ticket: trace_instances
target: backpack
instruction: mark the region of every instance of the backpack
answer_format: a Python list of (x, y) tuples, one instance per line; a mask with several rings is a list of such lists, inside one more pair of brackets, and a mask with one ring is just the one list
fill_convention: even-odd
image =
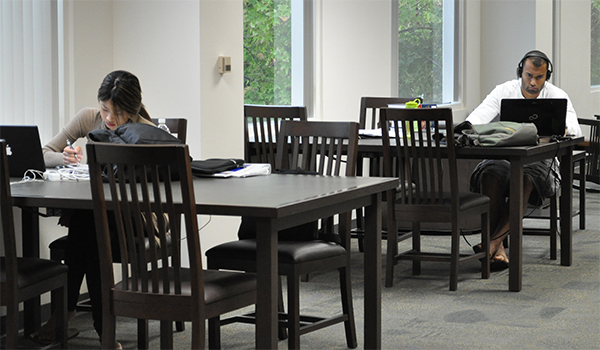
[(502, 121), (485, 124), (473, 125), (470, 122), (466, 121), (455, 126), (454, 131), (455, 141), (458, 146), (472, 146), (495, 147), (525, 146), (538, 145), (537, 127), (532, 123), (522, 123), (506, 121)]

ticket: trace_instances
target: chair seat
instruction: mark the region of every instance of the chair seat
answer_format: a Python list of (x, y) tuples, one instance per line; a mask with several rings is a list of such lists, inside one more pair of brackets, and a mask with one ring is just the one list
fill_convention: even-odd
[[(320, 240), (312, 241), (278, 241), (278, 259), (279, 263), (289, 264), (300, 263), (345, 255), (346, 251), (343, 247), (336, 243), (328, 242)], [(206, 252), (206, 256), (210, 259), (212, 257), (218, 258), (227, 257), (232, 257), (243, 260), (256, 260), (257, 243), (255, 239), (244, 239), (242, 240), (229, 242), (218, 245), (210, 249)]]
[[(204, 284), (205, 302), (207, 305), (236, 297), (236, 296), (251, 292), (256, 290), (256, 278), (254, 274), (211, 270), (204, 270)], [(191, 296), (191, 274), (189, 269), (181, 269), (181, 276), (182, 281), (181, 286), (181, 296)], [(121, 290), (124, 282), (122, 281), (115, 284), (115, 290)], [(159, 278), (159, 293), (163, 293), (163, 287), (162, 278)], [(148, 281), (148, 289), (152, 289), (152, 281)], [(174, 284), (172, 280), (169, 287), (174, 291)], [(138, 288), (141, 288), (141, 281)], [(159, 277), (163, 274), (159, 272)], [(151, 298), (152, 294), (148, 296)]]
[[(33, 258), (17, 258), (18, 279), (17, 281), (19, 289), (22, 289), (45, 280), (51, 279), (68, 271), (68, 267), (61, 263), (50, 260)], [(2, 283), (6, 282), (5, 263), (5, 258), (1, 257), (1, 266), (2, 266), (0, 279)]]
[[(489, 202), (489, 197), (478, 193), (466, 192), (460, 192), (458, 195), (458, 207), (459, 211), (463, 211), (483, 205)], [(411, 204), (410, 207), (421, 207), (426, 208), (431, 207), (436, 209), (441, 206), (451, 206), (451, 197), (449, 192), (447, 193), (443, 193), (443, 199), (442, 203), (438, 204), (427, 204), (421, 205), (415, 204)], [(405, 205), (402, 200), (397, 200), (396, 203), (398, 205)]]

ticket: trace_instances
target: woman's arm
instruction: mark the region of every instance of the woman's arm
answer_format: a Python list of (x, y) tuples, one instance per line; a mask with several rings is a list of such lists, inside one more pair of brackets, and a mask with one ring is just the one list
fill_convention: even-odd
[(91, 131), (102, 127), (102, 120), (99, 114), (99, 110), (94, 108), (84, 108), (76, 114), (74, 118), (47, 144), (43, 148), (44, 159), (46, 167), (50, 168), (65, 164), (63, 157), (63, 150), (68, 147), (67, 140), (73, 144), (78, 139), (86, 136)]

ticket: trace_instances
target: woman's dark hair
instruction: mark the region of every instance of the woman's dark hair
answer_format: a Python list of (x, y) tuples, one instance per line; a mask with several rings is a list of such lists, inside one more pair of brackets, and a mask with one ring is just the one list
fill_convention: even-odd
[(152, 120), (142, 104), (141, 87), (137, 77), (131, 73), (123, 70), (118, 70), (110, 73), (105, 77), (98, 91), (98, 100), (103, 102), (110, 100), (116, 112), (120, 114), (124, 112), (131, 116), (133, 122), (137, 122), (138, 114), (150, 121)]

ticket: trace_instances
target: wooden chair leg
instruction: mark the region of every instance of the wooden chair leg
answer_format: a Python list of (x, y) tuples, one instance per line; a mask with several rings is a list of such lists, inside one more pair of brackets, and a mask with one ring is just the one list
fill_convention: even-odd
[[(279, 291), (278, 296), (278, 310), (280, 314), (285, 314), (285, 309), (283, 300), (282, 279), (280, 276), (278, 279), (278, 287)], [(280, 323), (278, 323), (278, 339), (280, 340), (284, 340), (288, 338), (288, 336), (287, 327), (284, 326)]]
[[(397, 235), (393, 235), (388, 234), (386, 238), (387, 238), (386, 268), (385, 288), (393, 287), (394, 266), (396, 262), (397, 242)], [(396, 223), (393, 217), (390, 213), (394, 211), (389, 206), (393, 206), (393, 202), (387, 201), (388, 210), (387, 221), (388, 232), (396, 230)]]
[(173, 349), (173, 321), (160, 321), (160, 343), (161, 349)]
[(113, 348), (116, 343), (116, 317), (113, 315), (111, 315), (107, 312), (103, 312), (103, 325), (102, 330), (103, 328), (101, 339), (101, 347), (104, 349), (108, 349)]
[(208, 337), (209, 349), (221, 349), (220, 334), (220, 318), (221, 317), (217, 316), (208, 320)]
[(585, 204), (586, 200), (586, 174), (585, 176), (586, 168), (586, 158), (583, 158), (580, 162), (580, 171), (581, 175), (579, 181), (580, 188), (579, 189), (579, 225), (581, 230), (585, 230), (586, 224), (585, 222), (586, 220)]
[(205, 336), (204, 330), (205, 324), (204, 320), (200, 320), (198, 316), (196, 319), (191, 322), (191, 344), (191, 349), (202, 349), (205, 345), (205, 339), (204, 334)]
[(51, 294), (51, 305), (53, 306), (56, 317), (55, 334), (56, 343), (60, 343), (60, 347), (63, 349), (67, 349), (68, 338), (67, 331), (67, 300), (66, 279), (65, 275), (65, 285), (62, 287), (52, 291)]
[[(489, 234), (490, 229), (489, 224), (489, 213), (486, 212), (481, 215), (481, 236), (482, 248), (484, 252), (489, 252), (490, 248), (490, 232)], [(490, 267), (490, 258), (489, 253), (486, 253), (484, 259), (481, 259), (482, 269), (482, 279), (489, 279), (491, 274)]]
[(351, 276), (350, 269), (345, 267), (340, 269), (340, 286), (342, 306), (343, 313), (349, 317), (344, 323), (346, 338), (348, 348), (353, 349), (357, 347), (357, 341), (355, 324), (354, 317), (352, 300), (351, 283)]
[(6, 331), (5, 344), (5, 349), (17, 349), (18, 329), (18, 321), (17, 323), (18, 315), (19, 305), (16, 301), (8, 303), (6, 313), (6, 325), (5, 333)]
[(557, 260), (557, 243), (558, 221), (558, 207), (557, 209), (558, 194), (555, 194), (550, 200), (550, 229), (549, 233), (550, 237), (550, 260)]
[(149, 337), (148, 324), (148, 320), (142, 319), (138, 319), (137, 321), (138, 339), (138, 349), (149, 349)]
[[(413, 225), (413, 251), (417, 252), (421, 252), (421, 239), (420, 224), (417, 222), (413, 222), (412, 227)], [(420, 275), (421, 273), (421, 261), (417, 260), (413, 260), (413, 275)]]
[(451, 254), (450, 269), (450, 283), (449, 287), (450, 291), (456, 291), (458, 282), (458, 269), (460, 237), (460, 233), (457, 225), (453, 225), (452, 230)]
[(289, 331), (288, 340), (288, 349), (300, 349), (300, 336), (299, 332), (300, 318), (299, 293), (299, 275), (287, 275), (288, 295), (288, 333)]

